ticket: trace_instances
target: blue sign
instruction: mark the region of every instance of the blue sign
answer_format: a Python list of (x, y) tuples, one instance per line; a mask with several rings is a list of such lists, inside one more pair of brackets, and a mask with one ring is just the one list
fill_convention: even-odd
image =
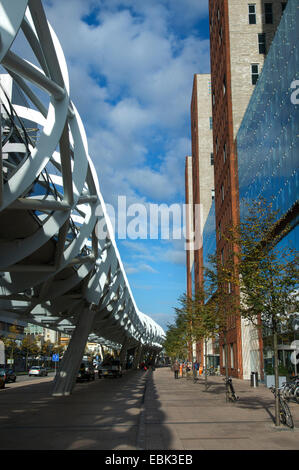
[(52, 357), (52, 361), (55, 362), (59, 362), (59, 354), (53, 354)]

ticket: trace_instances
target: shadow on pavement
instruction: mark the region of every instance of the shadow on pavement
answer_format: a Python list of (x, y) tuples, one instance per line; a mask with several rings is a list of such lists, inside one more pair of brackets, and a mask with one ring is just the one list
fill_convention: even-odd
[(97, 379), (93, 382), (76, 384), (72, 394), (65, 397), (51, 397), (53, 382), (42, 383), (1, 391), (0, 410), (0, 450), (115, 450), (113, 449), (137, 450), (139, 444), (142, 440), (142, 413), (146, 380), (150, 377), (151, 371), (128, 371), (121, 379)]

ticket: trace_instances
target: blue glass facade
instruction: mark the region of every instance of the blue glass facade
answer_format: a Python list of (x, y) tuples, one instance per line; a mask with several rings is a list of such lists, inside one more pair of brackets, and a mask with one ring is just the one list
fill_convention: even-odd
[[(268, 54), (261, 74), (259, 78), (240, 127), (236, 139), (238, 158), (239, 190), (240, 202), (240, 215), (241, 221), (246, 215), (248, 204), (262, 197), (273, 205), (273, 209), (283, 216), (298, 204), (299, 128), (299, 0), (289, 0)], [(279, 251), (289, 248), (298, 250), (299, 236), (298, 213), (293, 209), (292, 230), (276, 245)], [(264, 330), (264, 366), (273, 365), (272, 339), (267, 342), (268, 331)], [(290, 359), (291, 349), (287, 350), (279, 350), (279, 362), (288, 368), (289, 372), (294, 369)], [(297, 338), (296, 333), (291, 331), (279, 340), (286, 345)]]
[[(281, 215), (285, 214), (298, 200), (299, 128), (299, 93), (295, 90), (299, 88), (299, 7), (298, 0), (289, 0), (280, 24), (267, 56), (263, 69), (250, 101), (237, 135), (237, 143), (241, 220), (245, 216), (247, 204), (261, 197), (273, 202), (273, 208), (280, 211)], [(281, 243), (288, 243), (298, 247), (298, 227), (294, 229)], [(293, 219), (292, 223), (294, 228), (298, 220)]]
[[(203, 264), (204, 268), (209, 268), (209, 256), (216, 254), (216, 236), (215, 207), (215, 203), (214, 198), (210, 209), (209, 214), (206, 221), (203, 232)], [(207, 281), (205, 278), (205, 282)]]

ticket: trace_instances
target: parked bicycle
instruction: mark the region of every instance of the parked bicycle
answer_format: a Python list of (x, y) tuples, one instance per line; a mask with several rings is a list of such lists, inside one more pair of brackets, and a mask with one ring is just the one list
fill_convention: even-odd
[(230, 401), (235, 402), (240, 399), (239, 398), (236, 394), (233, 386), (232, 379), (230, 378), (226, 378), (224, 379), (226, 390), (226, 401)]
[[(291, 428), (295, 427), (294, 426), (292, 415), (288, 405), (282, 393), (281, 394), (282, 390), (283, 387), (281, 387), (277, 389), (279, 400), (279, 406), (280, 420), (282, 424), (286, 425)], [(276, 390), (273, 386), (269, 388), (276, 398)]]
[(284, 399), (288, 401), (292, 399), (296, 402), (299, 403), (299, 380), (298, 376), (294, 377), (290, 380), (290, 381), (282, 383), (281, 392), (284, 398)]
[(208, 370), (208, 375), (213, 376), (220, 376), (220, 372), (218, 368), (212, 367), (211, 366)]
[(204, 367), (202, 374), (203, 375), (214, 376), (215, 374), (216, 376), (214, 367), (210, 367), (206, 369)]

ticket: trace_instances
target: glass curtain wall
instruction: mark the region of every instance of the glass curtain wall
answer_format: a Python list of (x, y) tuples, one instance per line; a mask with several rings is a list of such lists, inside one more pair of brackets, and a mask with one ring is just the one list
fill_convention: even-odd
[[(238, 170), (239, 174), (240, 209), (241, 220), (246, 216), (247, 205), (261, 197), (273, 204), (273, 209), (278, 210), (281, 217), (292, 211), (291, 230), (287, 236), (280, 241), (279, 248), (286, 247), (291, 247), (298, 250), (298, 211), (293, 209), (298, 206), (299, 126), (299, 27), (299, 11), (298, 0), (289, 0), (254, 91), (237, 135)], [(281, 374), (286, 376), (298, 373), (297, 366), (291, 358), (295, 340), (299, 340), (299, 331), (294, 330), (291, 324), (281, 332), (279, 354), (281, 369)], [(271, 372), (273, 363), (271, 339), (264, 330), (264, 349), (265, 371)]]

